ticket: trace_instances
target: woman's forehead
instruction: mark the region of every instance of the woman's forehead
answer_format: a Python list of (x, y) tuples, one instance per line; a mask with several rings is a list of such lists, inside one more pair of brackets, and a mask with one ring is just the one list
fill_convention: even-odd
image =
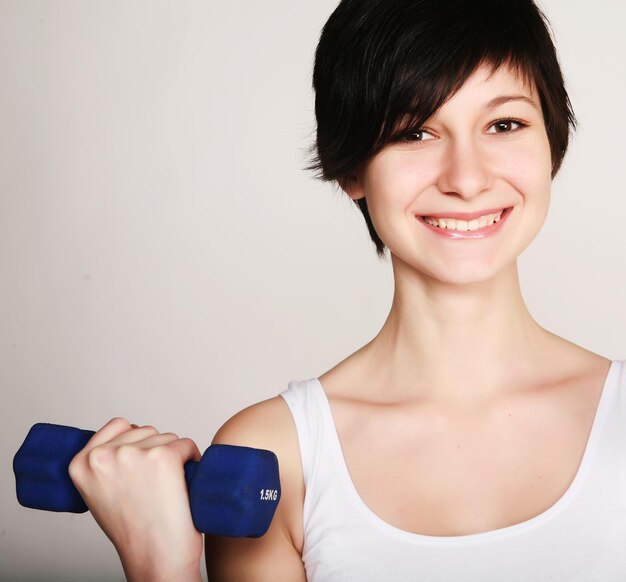
[(517, 95), (539, 106), (537, 92), (533, 81), (517, 70), (507, 65), (503, 65), (495, 69), (489, 65), (481, 65), (471, 74), (455, 94), (451, 95), (446, 103), (471, 98), (479, 100), (486, 98), (485, 105), (493, 107), (506, 101), (497, 98), (495, 94), (500, 93), (504, 96)]
[(463, 112), (470, 108), (475, 111), (488, 112), (506, 103), (519, 103), (535, 109), (541, 115), (541, 102), (534, 83), (530, 77), (507, 65), (495, 68), (490, 65), (481, 65), (475, 69), (458, 89), (444, 100), (441, 106), (433, 113), (433, 117), (446, 113)]
[[(525, 107), (533, 108), (543, 118), (540, 98), (532, 78), (513, 67), (504, 64), (498, 67), (488, 64), (484, 64), (477, 67), (457, 90), (443, 100), (442, 104), (427, 118), (416, 116), (415, 111), (407, 110), (397, 119), (394, 125), (394, 132), (403, 131), (412, 125), (424, 123), (444, 115), (463, 116), (467, 114), (469, 110), (479, 113), (487, 113), (506, 103), (520, 103)], [(414, 104), (419, 104), (419, 94)]]

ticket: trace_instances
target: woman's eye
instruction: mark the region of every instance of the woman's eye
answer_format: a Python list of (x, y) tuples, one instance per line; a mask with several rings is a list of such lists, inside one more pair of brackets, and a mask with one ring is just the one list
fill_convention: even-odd
[[(510, 133), (518, 130), (527, 125), (518, 120), (510, 119), (504, 119), (496, 122), (491, 125), (487, 133)], [(492, 128), (495, 131), (491, 131)]]
[(420, 142), (429, 140), (434, 139), (434, 136), (425, 130), (420, 129), (418, 130), (408, 131), (404, 133), (401, 137), (402, 140), (408, 142)]

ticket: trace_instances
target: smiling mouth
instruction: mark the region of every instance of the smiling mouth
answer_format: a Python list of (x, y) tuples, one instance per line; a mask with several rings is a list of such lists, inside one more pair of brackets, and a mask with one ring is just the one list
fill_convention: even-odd
[(500, 210), (496, 212), (480, 216), (470, 220), (466, 220), (444, 217), (419, 216), (420, 219), (430, 225), (441, 229), (459, 231), (459, 232), (476, 231), (492, 225), (500, 221), (507, 214), (513, 209), (511, 207)]

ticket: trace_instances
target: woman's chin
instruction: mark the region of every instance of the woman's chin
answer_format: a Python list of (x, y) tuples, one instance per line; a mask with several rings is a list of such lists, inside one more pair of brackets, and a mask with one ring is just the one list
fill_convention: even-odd
[(496, 281), (501, 277), (510, 275), (512, 270), (514, 271), (516, 267), (516, 261), (504, 264), (494, 261), (466, 261), (461, 264), (439, 264), (428, 267), (423, 267), (415, 266), (411, 269), (419, 278), (423, 278), (425, 283), (438, 283), (458, 286), (480, 284), (484, 284), (492, 281)]

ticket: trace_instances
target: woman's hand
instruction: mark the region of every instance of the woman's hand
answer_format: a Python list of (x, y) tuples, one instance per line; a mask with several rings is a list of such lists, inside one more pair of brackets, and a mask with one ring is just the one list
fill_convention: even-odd
[(173, 433), (160, 433), (152, 426), (137, 427), (120, 418), (114, 418), (95, 433), (84, 448), (74, 457), (69, 466), (70, 477), (86, 503), (96, 521), (114, 545), (121, 559), (127, 578), (133, 581), (145, 580), (192, 581), (201, 580), (200, 569), (203, 542), (201, 533), (195, 529), (192, 521), (183, 466), (186, 461), (201, 459), (201, 454), (192, 439), (180, 439)]

